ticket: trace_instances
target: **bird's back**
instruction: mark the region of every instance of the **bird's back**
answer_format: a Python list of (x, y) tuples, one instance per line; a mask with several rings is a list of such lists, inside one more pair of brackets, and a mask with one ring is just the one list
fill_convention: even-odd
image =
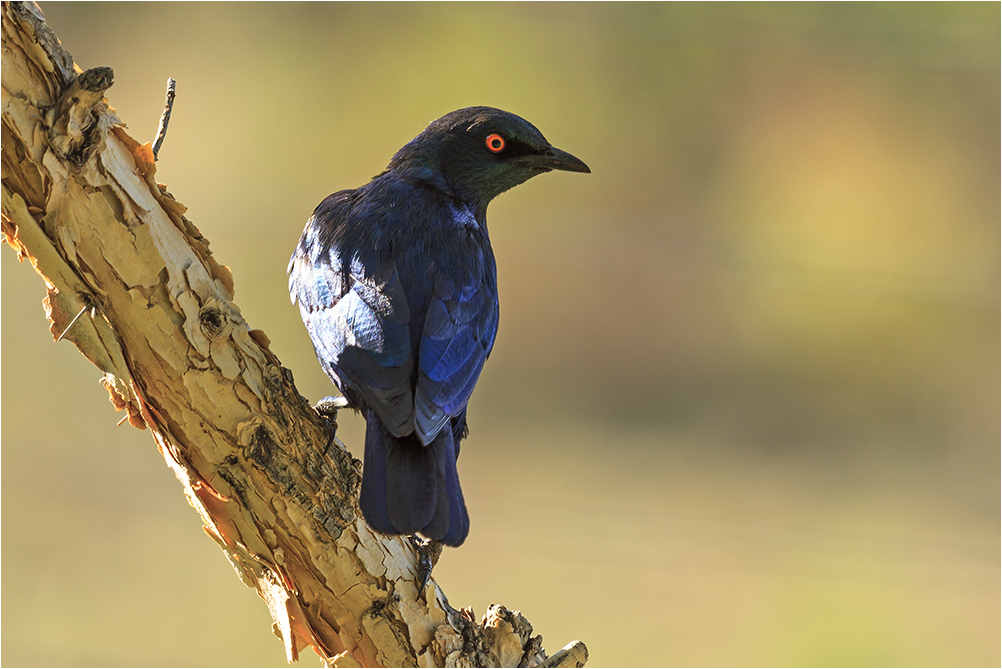
[[(361, 347), (380, 366), (391, 370), (412, 361), (408, 385), (417, 386), (420, 376), (423, 345), (436, 350), (435, 342), (464, 332), (482, 343), (486, 359), (496, 335), (498, 319), (496, 267), (487, 232), (464, 205), (437, 191), (385, 173), (362, 188), (337, 192), (324, 200), (311, 216), (289, 264), (289, 285), (292, 301), (298, 303), (317, 352), (340, 389), (352, 392), (354, 385), (385, 386), (390, 378), (353, 378), (352, 370), (337, 365), (354, 334), (355, 349)], [(367, 314), (338, 303), (367, 287), (373, 289), (361, 295), (361, 303), (373, 302)], [(441, 363), (427, 368), (440, 378), (445, 372)], [(429, 350), (422, 359), (430, 366), (435, 351)], [(425, 333), (426, 318), (434, 328)], [(400, 328), (406, 322), (406, 335)]]

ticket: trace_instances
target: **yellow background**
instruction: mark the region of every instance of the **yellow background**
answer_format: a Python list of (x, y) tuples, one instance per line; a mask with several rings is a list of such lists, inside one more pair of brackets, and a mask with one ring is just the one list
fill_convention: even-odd
[[(45, 3), (42, 10), (81, 67), (112, 66), (116, 78), (108, 98), (137, 139), (153, 140), (168, 75), (177, 79), (177, 102), (157, 172), (235, 275), (237, 302), (250, 325), (263, 331), (311, 401), (331, 393), (286, 290), (285, 263), (311, 210), (327, 193), (362, 184), (429, 121), (460, 106), (491, 104), (525, 116), (554, 144), (588, 162), (594, 174), (548, 174), (499, 197), (488, 212), (501, 292), (501, 330), (470, 408), (471, 433), (458, 464), (473, 524), (467, 544), (445, 554), (435, 574), (454, 606), (472, 606), (478, 616), (494, 601), (524, 611), (551, 653), (578, 637), (588, 643), (593, 665), (998, 665), (1000, 661), (1000, 120), (999, 4), (170, 4)], [(187, 503), (148, 435), (120, 426), (93, 369), (68, 342), (52, 344), (40, 305), (43, 283), (6, 248), (2, 261), (2, 661), (4, 665), (279, 665), (285, 661), (263, 602), (239, 582)], [(342, 418), (342, 438), (360, 456), (362, 420)]]

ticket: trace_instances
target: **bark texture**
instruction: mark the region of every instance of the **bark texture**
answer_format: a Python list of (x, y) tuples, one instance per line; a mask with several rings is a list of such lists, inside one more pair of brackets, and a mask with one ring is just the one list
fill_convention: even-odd
[(494, 604), (478, 623), (469, 610), (454, 611), (434, 581), (420, 597), (416, 585), (416, 554), (407, 539), (373, 534), (356, 506), (361, 466), (337, 439), (327, 453), (328, 427), (296, 390), (290, 374), (271, 351), (265, 333), (249, 328), (233, 299), (233, 280), (228, 268), (216, 261), (199, 230), (184, 216), (186, 208), (156, 182), (153, 150), (129, 136), (104, 97), (114, 78), (109, 67), (81, 71), (63, 49), (34, 3), (4, 2), (2, 8), (2, 229), (6, 242), (43, 277), (48, 290), (44, 305), (53, 338), (70, 340), (101, 372), (112, 403), (135, 428), (148, 429), (202, 520), (206, 534), (218, 543), (241, 579), (266, 601), (290, 662), (309, 646), (335, 666), (582, 666), (587, 652), (578, 641), (547, 660), (540, 640), (522, 614)]

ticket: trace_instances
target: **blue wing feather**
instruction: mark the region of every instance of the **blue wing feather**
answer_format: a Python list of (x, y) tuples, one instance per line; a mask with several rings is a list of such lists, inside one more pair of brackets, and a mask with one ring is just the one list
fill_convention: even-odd
[(293, 302), (298, 302), (304, 321), (322, 366), (343, 393), (350, 397), (357, 394), (364, 398), (396, 437), (413, 432), (412, 349), (409, 323), (410, 311), (398, 272), (392, 262), (368, 268), (355, 254), (347, 260), (336, 240), (329, 240), (325, 246), (318, 238), (320, 227), (310, 222), (290, 263), (290, 292)]
[(423, 336), (420, 354), (419, 368), (422, 374), (434, 381), (441, 382), (447, 380), (465, 366), (471, 357), (476, 354), (478, 348), (482, 349), (471, 328), (465, 327), (447, 340), (438, 340)]
[(424, 326), (423, 339), (446, 341), (455, 335), (459, 327), (449, 314), (448, 308), (442, 299), (433, 296), (426, 314)]
[(493, 284), (484, 280), (483, 273), (474, 273), (468, 282), (457, 282), (439, 273), (433, 283), (433, 294), (427, 311), (421, 339), (418, 361), (418, 378), (414, 396), (415, 406), (415, 428), (423, 443), (430, 443), (450, 418), (458, 417), (464, 410), (495, 339), (498, 320), (497, 302)]

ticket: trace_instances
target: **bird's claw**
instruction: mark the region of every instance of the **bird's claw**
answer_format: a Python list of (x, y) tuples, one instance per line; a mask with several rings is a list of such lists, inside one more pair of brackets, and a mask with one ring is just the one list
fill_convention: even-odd
[(341, 397), (327, 396), (318, 401), (313, 408), (326, 422), (330, 433), (328, 440), (322, 452), (327, 453), (333, 443), (338, 426), (336, 421), (338, 411), (348, 405), (347, 398)]
[(347, 406), (348, 402), (346, 398), (341, 396), (327, 396), (318, 401), (313, 408), (317, 413), (326, 418), (336, 418), (338, 410)]
[(418, 554), (417, 569), (417, 573), (419, 585), (418, 592), (419, 597), (424, 591), (430, 578), (432, 571), (436, 565), (443, 551), (444, 545), (438, 541), (422, 539), (416, 536), (412, 535), (409, 537)]

